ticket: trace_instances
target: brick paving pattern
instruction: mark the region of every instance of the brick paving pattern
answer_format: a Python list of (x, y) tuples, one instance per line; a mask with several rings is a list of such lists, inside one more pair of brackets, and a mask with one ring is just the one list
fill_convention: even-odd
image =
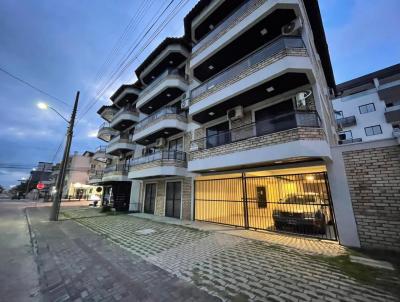
[[(195, 285), (199, 288), (224, 301), (358, 301), (398, 301), (393, 296), (379, 289), (358, 282), (324, 261), (282, 245), (272, 244), (216, 232), (200, 231), (183, 226), (167, 224), (125, 215), (109, 215), (101, 217), (89, 210), (66, 210), (68, 217), (75, 216), (75, 221), (103, 235), (118, 245), (147, 262), (153, 264), (161, 269)], [(89, 218), (90, 214), (95, 217)]]

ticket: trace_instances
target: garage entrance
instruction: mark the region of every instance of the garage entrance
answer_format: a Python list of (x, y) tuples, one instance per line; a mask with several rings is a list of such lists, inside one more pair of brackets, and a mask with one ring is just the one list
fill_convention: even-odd
[(236, 226), (240, 227), (298, 234), (337, 241), (337, 235), (328, 181), (326, 172), (265, 176), (246, 176), (244, 172), (241, 177), (195, 180), (195, 220)]

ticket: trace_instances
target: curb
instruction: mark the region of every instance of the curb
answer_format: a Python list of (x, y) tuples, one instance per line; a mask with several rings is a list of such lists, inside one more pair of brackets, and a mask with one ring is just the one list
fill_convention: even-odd
[(38, 250), (36, 237), (34, 232), (33, 231), (31, 221), (28, 210), (28, 208), (25, 208), (24, 211), (27, 222), (30, 238), (33, 253), (36, 257), (38, 254)]

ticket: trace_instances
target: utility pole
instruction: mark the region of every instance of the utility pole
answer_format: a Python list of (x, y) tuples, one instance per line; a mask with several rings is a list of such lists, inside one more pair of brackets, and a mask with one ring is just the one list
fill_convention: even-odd
[(56, 187), (56, 193), (53, 198), (52, 208), (50, 214), (50, 221), (58, 221), (59, 212), (61, 203), (63, 186), (64, 185), (65, 175), (69, 159), (69, 156), (73, 133), (74, 124), (77, 110), (80, 92), (78, 91), (76, 95), (75, 101), (73, 109), (69, 123), (67, 131), (67, 138), (65, 147), (63, 157), (60, 168), (60, 172), (57, 178)]

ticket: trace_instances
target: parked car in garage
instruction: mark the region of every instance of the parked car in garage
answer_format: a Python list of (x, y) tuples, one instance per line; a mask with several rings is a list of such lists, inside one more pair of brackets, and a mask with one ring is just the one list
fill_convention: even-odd
[(329, 208), (325, 202), (317, 194), (307, 194), (303, 195), (290, 195), (283, 199), (276, 205), (272, 215), (274, 223), (276, 229), (280, 230), (285, 228), (289, 228), (293, 229), (297, 232), (316, 232), (322, 234), (326, 234), (326, 226), (330, 219)]

